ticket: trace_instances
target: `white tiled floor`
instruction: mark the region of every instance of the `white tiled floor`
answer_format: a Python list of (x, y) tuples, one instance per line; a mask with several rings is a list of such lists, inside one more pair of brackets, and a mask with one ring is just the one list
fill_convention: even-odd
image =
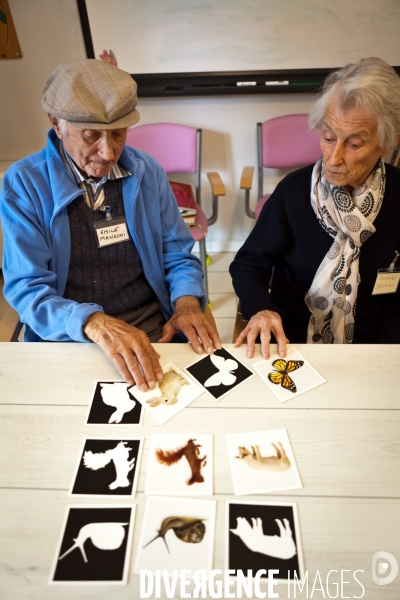
[[(220, 253), (209, 253), (213, 262), (208, 268), (208, 274), (209, 294), (211, 302), (211, 309), (213, 313), (221, 339), (223, 343), (231, 343), (236, 313), (236, 297), (232, 285), (228, 269), (234, 257), (234, 252), (222, 252)], [(8, 306), (3, 296), (3, 278), (0, 276), (0, 323), (6, 312)]]

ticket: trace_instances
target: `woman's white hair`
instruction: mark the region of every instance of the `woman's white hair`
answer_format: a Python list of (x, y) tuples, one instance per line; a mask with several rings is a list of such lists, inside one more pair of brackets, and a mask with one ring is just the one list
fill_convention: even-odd
[(377, 140), (380, 147), (387, 150), (393, 148), (398, 142), (398, 134), (400, 130), (400, 80), (394, 69), (383, 60), (375, 57), (362, 59), (357, 63), (348, 65), (330, 74), (325, 81), (320, 96), (310, 111), (309, 121), (311, 129), (321, 130), (326, 110), (331, 102), (338, 103), (342, 111), (354, 107), (363, 110), (367, 116), (377, 123)]

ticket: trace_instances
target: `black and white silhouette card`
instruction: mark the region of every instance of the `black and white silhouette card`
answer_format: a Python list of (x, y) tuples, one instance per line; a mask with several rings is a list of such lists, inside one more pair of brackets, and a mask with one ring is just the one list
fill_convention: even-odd
[(125, 382), (121, 381), (97, 381), (95, 385), (91, 404), (90, 404), (85, 425), (141, 425), (143, 417), (143, 410), (140, 401), (131, 394), (130, 390), (131, 386)]
[(69, 495), (111, 497), (115, 496), (126, 497), (134, 497), (136, 490), (139, 473), (143, 440), (131, 438), (127, 439), (111, 439), (85, 438)]
[(215, 401), (218, 401), (247, 380), (256, 375), (236, 357), (223, 348), (220, 350), (216, 350), (214, 354), (203, 357), (185, 369), (205, 390)]
[(127, 583), (130, 550), (132, 539), (135, 505), (127, 506), (113, 506), (104, 507), (94, 506), (73, 506), (68, 507), (56, 556), (50, 580), (51, 583), (89, 583), (93, 584), (106, 583), (123, 584)]
[(269, 569), (277, 569), (279, 573), (274, 575), (274, 579), (283, 581), (294, 580), (294, 572), (299, 580), (303, 580), (304, 572), (296, 503), (256, 503), (229, 501), (227, 513), (227, 547), (226, 568), (246, 572), (251, 569), (253, 574), (262, 569), (266, 571), (262, 577), (267, 578)]

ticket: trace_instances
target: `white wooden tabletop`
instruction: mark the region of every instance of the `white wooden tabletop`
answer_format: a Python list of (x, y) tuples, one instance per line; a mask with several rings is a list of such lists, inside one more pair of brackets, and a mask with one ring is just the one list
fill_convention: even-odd
[[(312, 583), (318, 570), (324, 583), (328, 572), (334, 570), (346, 570), (343, 597), (361, 597), (361, 587), (354, 582), (350, 572), (364, 570), (357, 575), (364, 587), (366, 600), (398, 600), (400, 596), (400, 576), (386, 587), (373, 584), (371, 568), (373, 553), (383, 550), (400, 559), (400, 346), (295, 346), (326, 379), (328, 383), (281, 404), (257, 375), (216, 404), (205, 393), (162, 427), (146, 411), (142, 427), (124, 428), (124, 435), (143, 436), (145, 441), (136, 499), (117, 500), (122, 504), (137, 504), (129, 582), (127, 586), (48, 586), (48, 580), (67, 504), (93, 504), (93, 499), (70, 499), (68, 492), (84, 436), (103, 437), (111, 432), (103, 427), (87, 427), (83, 425), (95, 380), (121, 379), (114, 367), (95, 344), (39, 344), (2, 343), (0, 350), (0, 594), (6, 600), (84, 598), (139, 598), (139, 576), (132, 573), (146, 501), (144, 492), (146, 468), (151, 435), (155, 433), (197, 432), (214, 434), (214, 499), (218, 501), (214, 561), (214, 568), (225, 569), (225, 522), (226, 500), (235, 499), (225, 443), (225, 434), (283, 428), (287, 429), (304, 489), (256, 496), (239, 496), (242, 501), (297, 501), (305, 567)], [(197, 357), (187, 344), (157, 345), (162, 364), (172, 362), (182, 369)], [(244, 348), (224, 346), (249, 366), (261, 359), (258, 353), (253, 360), (246, 360)], [(279, 598), (288, 598), (286, 585), (278, 584)], [(112, 500), (101, 498), (95, 504), (113, 504)], [(322, 592), (315, 591), (312, 598), (323, 598)], [(308, 597), (297, 590), (297, 598)]]

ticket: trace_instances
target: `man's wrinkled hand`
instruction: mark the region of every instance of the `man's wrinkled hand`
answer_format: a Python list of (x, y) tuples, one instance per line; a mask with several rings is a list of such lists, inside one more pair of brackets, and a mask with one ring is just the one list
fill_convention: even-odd
[(201, 310), (198, 298), (190, 296), (184, 296), (177, 299), (175, 306), (175, 313), (171, 318), (164, 326), (163, 331), (163, 335), (159, 342), (164, 343), (170, 342), (175, 334), (181, 332), (186, 336), (194, 351), (201, 354), (205, 351), (208, 354), (213, 354), (214, 350), (222, 348), (222, 344), (214, 324)]
[(280, 315), (274, 311), (265, 310), (257, 313), (250, 319), (245, 328), (240, 334), (235, 342), (234, 347), (239, 347), (243, 341), (247, 338), (247, 358), (252, 358), (254, 355), (255, 341), (260, 334), (261, 346), (261, 355), (267, 360), (270, 356), (270, 348), (271, 332), (273, 333), (277, 342), (279, 356), (282, 358), (286, 357), (287, 349), (286, 345), (289, 341), (284, 332)]
[(127, 383), (131, 385), (135, 384), (144, 392), (155, 388), (157, 381), (161, 381), (163, 377), (163, 372), (159, 362), (159, 356), (152, 346), (146, 334), (142, 331), (116, 318), (98, 312), (91, 315), (83, 327), (83, 331), (88, 338), (99, 345), (108, 357), (112, 360)]

